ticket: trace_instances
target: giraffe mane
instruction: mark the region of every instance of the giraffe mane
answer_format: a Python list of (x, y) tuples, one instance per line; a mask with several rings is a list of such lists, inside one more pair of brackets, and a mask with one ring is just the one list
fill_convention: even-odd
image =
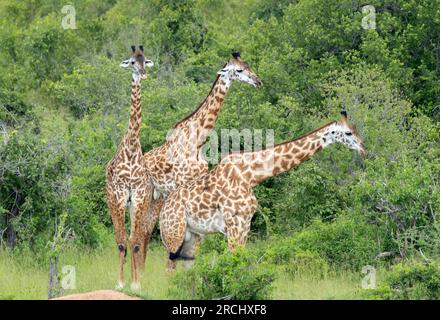
[(320, 130), (335, 123), (337, 123), (337, 121), (332, 121), (332, 122), (325, 124), (318, 128), (304, 134), (292, 140), (288, 140), (274, 145), (274, 146), (267, 148), (267, 147), (261, 150), (251, 150), (245, 151), (243, 150), (233, 151), (228, 154), (241, 154), (255, 152), (266, 150), (272, 148), (289, 143), (299, 140)]
[(350, 127), (350, 128), (353, 133), (353, 134), (358, 135), (358, 130), (356, 126), (357, 125), (352, 124), (348, 126)]
[[(214, 81), (208, 94), (204, 99), (198, 106), (198, 107), (189, 114), (177, 122), (174, 126), (175, 129), (179, 124), (180, 124), (184, 122), (193, 116), (201, 107), (206, 101), (212, 92), (214, 87), (218, 80), (220, 76), (221, 75), (217, 74), (215, 81)], [(222, 68), (223, 69), (227, 64), (228, 63), (225, 63)]]
[(285, 141), (281, 143), (274, 145), (274, 147), (277, 146), (285, 144), (292, 142), (297, 141), (314, 133), (322, 129), (335, 123), (337, 123), (337, 121), (333, 121), (319, 127), (296, 138), (292, 140)]

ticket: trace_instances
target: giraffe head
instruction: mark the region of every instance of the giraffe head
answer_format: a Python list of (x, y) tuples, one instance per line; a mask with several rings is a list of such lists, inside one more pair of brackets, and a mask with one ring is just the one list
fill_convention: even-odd
[(136, 82), (140, 82), (140, 80), (146, 79), (146, 74), (145, 67), (151, 67), (155, 64), (150, 60), (145, 58), (143, 45), (140, 45), (138, 49), (134, 46), (131, 46), (132, 52), (132, 58), (128, 59), (121, 62), (120, 66), (125, 68), (131, 66), (132, 72), (132, 79)]
[(236, 80), (248, 83), (255, 87), (259, 87), (263, 84), (255, 73), (249, 66), (246, 62), (241, 59), (239, 51), (232, 54), (233, 58), (228, 61), (224, 66), (218, 73), (227, 84), (230, 84), (231, 81)]
[(324, 146), (334, 143), (341, 143), (349, 148), (357, 151), (364, 156), (367, 152), (363, 144), (363, 140), (358, 134), (355, 126), (349, 123), (347, 117), (346, 111), (341, 111), (341, 117), (340, 121), (334, 122), (328, 126), (326, 131), (323, 136)]

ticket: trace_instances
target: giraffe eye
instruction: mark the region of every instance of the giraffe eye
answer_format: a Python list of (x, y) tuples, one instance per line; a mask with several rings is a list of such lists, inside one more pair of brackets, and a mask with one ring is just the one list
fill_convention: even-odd
[(333, 134), (336, 132), (334, 131), (330, 132)]
[(244, 70), (240, 69), (236, 71), (239, 73), (244, 72), (242, 71)]
[(136, 63), (133, 61), (130, 63), (133, 65)]
[(345, 133), (347, 136), (351, 136), (353, 134), (351, 132), (347, 132)]

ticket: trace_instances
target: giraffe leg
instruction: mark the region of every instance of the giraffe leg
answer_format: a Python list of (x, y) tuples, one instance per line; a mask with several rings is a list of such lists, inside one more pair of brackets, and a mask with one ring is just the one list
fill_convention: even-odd
[(151, 206), (150, 207), (151, 209), (149, 210), (145, 220), (144, 233), (144, 237), (143, 258), (143, 264), (145, 264), (149, 241), (150, 241), (153, 230), (159, 217), (159, 215), (164, 203), (164, 200), (161, 196), (160, 198), (156, 200), (152, 200)]
[(174, 260), (168, 259), (166, 264), (165, 271), (168, 273), (173, 273), (175, 271), (176, 267), (176, 260)]
[(235, 250), (238, 246), (244, 246), (246, 243), (248, 235), (250, 228), (250, 220), (249, 223), (246, 219), (239, 215), (235, 215), (234, 217), (230, 217), (226, 219), (226, 231), (228, 242), (228, 248), (231, 252)]
[(160, 230), (161, 238), (169, 253), (169, 259), (166, 266), (166, 271), (173, 271), (176, 267), (176, 262), (175, 260), (179, 258), (182, 247), (186, 237), (186, 228), (187, 224), (186, 219), (184, 204), (180, 203), (176, 204), (173, 199), (168, 198), (160, 212)]
[(186, 232), (185, 239), (183, 243), (178, 251), (178, 253), (173, 255), (178, 256), (174, 259), (171, 259), (173, 253), (171, 253), (166, 265), (166, 272), (173, 272), (176, 268), (176, 261), (182, 258), (184, 267), (187, 269), (192, 267), (195, 261), (195, 253), (200, 244), (201, 240), (201, 236), (197, 234), (187, 231)]
[(133, 205), (131, 215), (130, 245), (132, 278), (131, 289), (134, 290), (140, 290), (140, 285), (139, 277), (143, 267), (144, 262), (143, 255), (145, 242), (144, 229), (144, 224), (151, 198), (151, 190), (146, 188), (136, 190), (132, 195), (132, 199)]
[(257, 208), (257, 201), (255, 195), (251, 192), (247, 197), (236, 205), (235, 210), (231, 208), (224, 208), (223, 212), (224, 212), (225, 221), (227, 238), (228, 238), (228, 247), (230, 251), (234, 251), (238, 246), (243, 246), (246, 244), (250, 228), (252, 218)]
[(119, 272), (118, 279), (117, 288), (122, 289), (124, 286), (124, 267), (127, 251), (127, 244), (125, 226), (125, 211), (126, 195), (108, 190), (107, 193), (107, 198), (108, 206), (111, 216), (115, 231), (116, 242), (119, 254)]
[(181, 256), (187, 258), (183, 260), (183, 264), (186, 269), (190, 268), (194, 265), (195, 259), (195, 254), (201, 242), (201, 236), (197, 234), (189, 232), (186, 232), (190, 234), (190, 238), (184, 242), (181, 252)]
[(243, 226), (242, 236), (239, 242), (239, 245), (246, 245), (248, 237), (250, 231), (251, 221), (251, 217), (247, 219), (245, 219)]

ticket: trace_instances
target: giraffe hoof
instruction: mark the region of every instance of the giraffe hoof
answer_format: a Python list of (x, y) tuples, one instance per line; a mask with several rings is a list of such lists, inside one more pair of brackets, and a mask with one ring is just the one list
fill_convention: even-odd
[(131, 290), (134, 291), (138, 291), (142, 288), (141, 287), (140, 283), (136, 282), (137, 283), (132, 283), (131, 286)]
[(116, 290), (122, 290), (124, 288), (124, 284), (122, 282), (118, 282), (115, 287)]

